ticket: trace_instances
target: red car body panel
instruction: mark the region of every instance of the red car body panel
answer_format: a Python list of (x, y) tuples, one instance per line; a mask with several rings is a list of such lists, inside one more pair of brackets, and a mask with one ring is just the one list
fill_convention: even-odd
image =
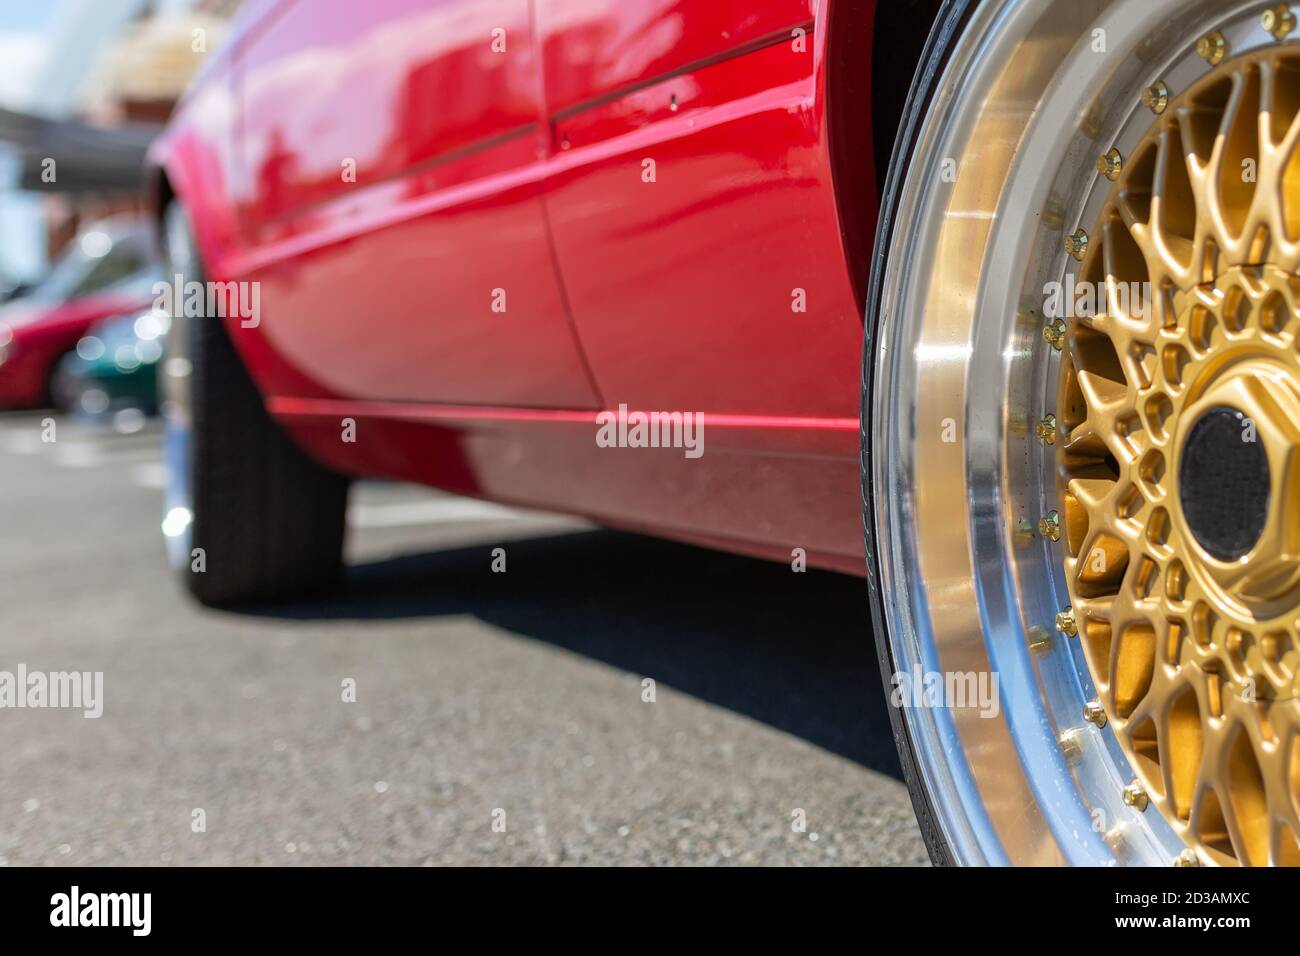
[[(312, 455), (348, 473), (414, 480), (481, 497), (586, 515), (603, 522), (782, 559), (801, 547), (815, 564), (861, 573), (858, 394), (862, 322), (836, 199), (828, 124), (826, 2), (710, 0), (393, 0), (364, 6), (341, 0), (267, 0), (251, 4), (234, 41), (186, 100), (150, 160), (190, 214), (209, 279), (261, 282), (261, 317), (256, 329), (227, 321), (271, 411)], [(596, 443), (597, 413), (623, 404), (634, 410), (703, 413), (706, 453), (688, 459), (681, 449), (602, 448)], [(356, 443), (340, 442), (340, 419), (356, 419)]]
[(721, 59), (734, 59), (745, 52), (791, 38), (796, 27), (812, 33), (816, 0), (644, 0), (634, 3), (605, 0), (575, 3), (570, 0), (535, 0), (537, 29), (544, 66), (547, 104), (552, 114), (561, 116), (578, 113), (605, 97)]
[[(851, 386), (859, 370), (862, 323), (844, 261), (822, 132), (814, 114), (816, 88), (812, 52), (794, 53), (788, 35), (778, 44), (663, 81), (556, 122), (569, 149), (550, 164), (547, 199), (555, 245), (578, 333), (606, 403), (637, 408), (686, 408), (712, 413), (853, 418), (860, 398)], [(645, 182), (640, 169), (653, 161), (655, 181)]]
[(20, 301), (8, 305), (0, 315), (0, 320), (11, 326), (12, 340), (6, 348), (7, 356), (0, 369), (0, 408), (32, 408), (48, 403), (50, 378), (58, 361), (76, 346), (79, 340), (100, 320), (129, 311), (149, 308), (149, 300), (142, 301), (137, 294), (126, 294), (116, 291), (107, 291), (47, 306), (26, 306)]
[[(544, 152), (541, 88), (527, 0), (480, 0), (476, 3), (397, 0), (360, 7), (348, 0), (318, 0), (312, 4), (290, 3), (262, 32), (249, 38), (239, 62), (242, 171), (251, 178), (242, 217), (247, 254), (236, 268), (242, 277), (261, 282), (267, 333), (278, 351), (293, 356), (304, 372), (337, 394), (388, 400), (595, 408), (599, 403), (566, 310), (548, 243), (539, 162)], [(493, 31), (501, 31), (499, 52), (493, 52)]]

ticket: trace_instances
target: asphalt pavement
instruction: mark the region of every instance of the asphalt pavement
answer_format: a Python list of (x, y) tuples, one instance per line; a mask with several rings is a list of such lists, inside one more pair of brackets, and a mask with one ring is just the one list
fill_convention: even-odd
[[(575, 520), (485, 505), (406, 485), (363, 483), (353, 489), (347, 587), (331, 599), (236, 611), (211, 611), (192, 604), (167, 570), (159, 528), (163, 468), (156, 425), (124, 421), (125, 431), (59, 419), (52, 442), (43, 440), (43, 413), (0, 414), (0, 672), (103, 672), (102, 717), (72, 709), (0, 708), (0, 864), (923, 864), (927, 860), (894, 752), (874, 658), (863, 582), (595, 528)], [(506, 573), (491, 571), (493, 548), (506, 548)]]

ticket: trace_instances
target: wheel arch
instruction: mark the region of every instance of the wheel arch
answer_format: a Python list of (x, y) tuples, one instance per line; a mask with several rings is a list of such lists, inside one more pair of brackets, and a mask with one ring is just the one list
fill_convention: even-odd
[(838, 213), (854, 291), (861, 312), (865, 314), (878, 215), (894, 146), (914, 74), (920, 64), (929, 32), (939, 15), (944, 0), (829, 0), (827, 15), (826, 76), (826, 109), (830, 159)]

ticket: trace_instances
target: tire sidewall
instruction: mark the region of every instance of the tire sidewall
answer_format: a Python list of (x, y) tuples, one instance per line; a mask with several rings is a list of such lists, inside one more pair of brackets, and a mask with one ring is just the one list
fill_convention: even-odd
[[(945, 0), (932, 28), (914, 78), (896, 138), (882, 194), (871, 265), (869, 290), (864, 326), (860, 419), (861, 485), (866, 564), (872, 628), (887, 701), (891, 697), (898, 668), (889, 639), (883, 602), (890, 598), (881, 591), (880, 543), (876, 534), (873, 505), (878, 490), (873, 482), (872, 429), (875, 411), (872, 401), (875, 365), (881, 328), (882, 287), (895, 225), (894, 219), (918, 132), (950, 52), (960, 40), (962, 29), (978, 0)], [(947, 866), (958, 863), (947, 840), (917, 762), (907, 722), (901, 708), (888, 705), (894, 740), (922, 834), (933, 864)]]

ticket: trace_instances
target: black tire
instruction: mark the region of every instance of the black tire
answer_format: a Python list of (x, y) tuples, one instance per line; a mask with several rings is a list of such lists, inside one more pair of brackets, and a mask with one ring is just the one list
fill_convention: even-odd
[(79, 391), (66, 370), (67, 365), (77, 358), (76, 350), (72, 349), (62, 355), (53, 365), (49, 374), (46, 387), (46, 398), (49, 406), (62, 415), (70, 415), (80, 410)]
[[(329, 590), (341, 583), (348, 480), (307, 457), (272, 419), (232, 340), (226, 322), (216, 316), (176, 319), (171, 333), (183, 335), (190, 370), (177, 395), (189, 420), (187, 475), (172, 478), (187, 481), (192, 520), (187, 561), (178, 569), (189, 592), (204, 605), (229, 605), (279, 599)], [(187, 278), (203, 280), (192, 240)]]
[[(870, 436), (872, 383), (881, 303), (881, 282), (893, 232), (894, 215), (920, 122), (951, 49), (974, 4), (969, 0), (945, 0), (931, 31), (914, 77), (895, 141), (883, 192), (872, 259), (871, 277), (865, 322), (862, 392), (861, 434), (863, 518), (872, 625), (887, 701), (894, 690), (892, 679), (898, 669), (892, 654), (882, 610), (881, 575), (872, 511), (875, 494), (872, 478)], [(955, 861), (916, 765), (917, 761), (908, 729), (899, 708), (889, 707), (893, 738), (924, 842), (934, 865), (951, 866)]]

